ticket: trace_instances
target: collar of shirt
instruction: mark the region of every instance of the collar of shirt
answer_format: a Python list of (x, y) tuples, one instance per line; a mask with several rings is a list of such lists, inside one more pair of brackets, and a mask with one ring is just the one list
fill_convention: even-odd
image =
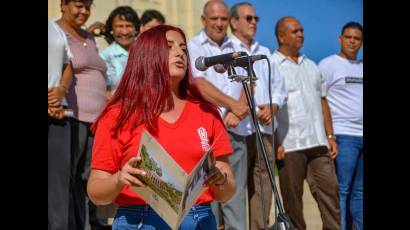
[(232, 35), (231, 39), (234, 46), (238, 46), (242, 49), (239, 50), (246, 50), (246, 52), (250, 55), (252, 55), (257, 54), (259, 47), (259, 43), (257, 41), (253, 40), (251, 45), (250, 50), (248, 48), (246, 44), (245, 44), (241, 41), (234, 35)]
[(122, 47), (117, 43), (115, 42), (113, 42), (111, 46), (112, 46), (111, 52), (114, 57), (119, 57), (124, 56), (128, 57), (128, 52)]
[(287, 60), (293, 63), (298, 65), (302, 64), (302, 63), (306, 57), (304, 54), (303, 54), (298, 57), (298, 61), (296, 64), (294, 60), (287, 56), (286, 56), (279, 51), (277, 50), (275, 50), (274, 54), (277, 55), (278, 59), (278, 63), (280, 63), (281, 64)]
[[(209, 37), (203, 29), (200, 33), (200, 40), (201, 44), (209, 43), (215, 46), (219, 47), (219, 45), (210, 38)], [(222, 50), (225, 46), (232, 45), (232, 42), (230, 38), (226, 36), (225, 35), (222, 45), (220, 47)]]

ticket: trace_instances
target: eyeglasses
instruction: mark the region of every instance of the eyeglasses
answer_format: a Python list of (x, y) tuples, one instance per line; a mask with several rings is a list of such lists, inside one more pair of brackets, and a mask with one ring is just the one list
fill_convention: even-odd
[(253, 22), (252, 21), (252, 19), (255, 19), (255, 22), (258, 23), (260, 18), (258, 16), (254, 16), (248, 15), (249, 16), (245, 16), (246, 21), (249, 23)]

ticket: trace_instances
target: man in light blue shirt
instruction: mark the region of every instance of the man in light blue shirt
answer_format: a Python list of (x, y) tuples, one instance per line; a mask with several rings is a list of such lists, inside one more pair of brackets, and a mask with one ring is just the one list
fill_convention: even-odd
[(106, 76), (107, 84), (110, 88), (112, 93), (114, 93), (120, 81), (128, 59), (128, 51), (121, 47), (118, 43), (114, 42), (111, 45), (106, 48), (101, 52), (100, 51), (100, 55), (107, 65), (107, 71)]
[(106, 23), (106, 41), (113, 41), (110, 45), (101, 52), (100, 55), (105, 61), (107, 65), (107, 73), (106, 75), (110, 93), (114, 93), (120, 81), (128, 59), (128, 51), (135, 40), (139, 30), (140, 21), (136, 12), (131, 7), (125, 6), (118, 7), (112, 11)]

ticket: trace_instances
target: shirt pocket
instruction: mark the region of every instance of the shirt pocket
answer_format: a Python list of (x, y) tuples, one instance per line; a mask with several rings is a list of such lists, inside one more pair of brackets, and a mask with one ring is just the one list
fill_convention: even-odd
[(287, 90), (289, 93), (294, 92), (298, 90), (300, 86), (300, 82), (295, 79), (287, 79), (289, 80), (285, 81), (285, 85), (287, 89)]

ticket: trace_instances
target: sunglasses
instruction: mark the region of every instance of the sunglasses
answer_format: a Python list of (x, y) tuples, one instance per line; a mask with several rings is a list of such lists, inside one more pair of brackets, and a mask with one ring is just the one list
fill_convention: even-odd
[(254, 16), (248, 15), (249, 16), (245, 16), (246, 21), (249, 23), (251, 23), (254, 18), (255, 20), (255, 22), (258, 23), (260, 18), (258, 16)]

